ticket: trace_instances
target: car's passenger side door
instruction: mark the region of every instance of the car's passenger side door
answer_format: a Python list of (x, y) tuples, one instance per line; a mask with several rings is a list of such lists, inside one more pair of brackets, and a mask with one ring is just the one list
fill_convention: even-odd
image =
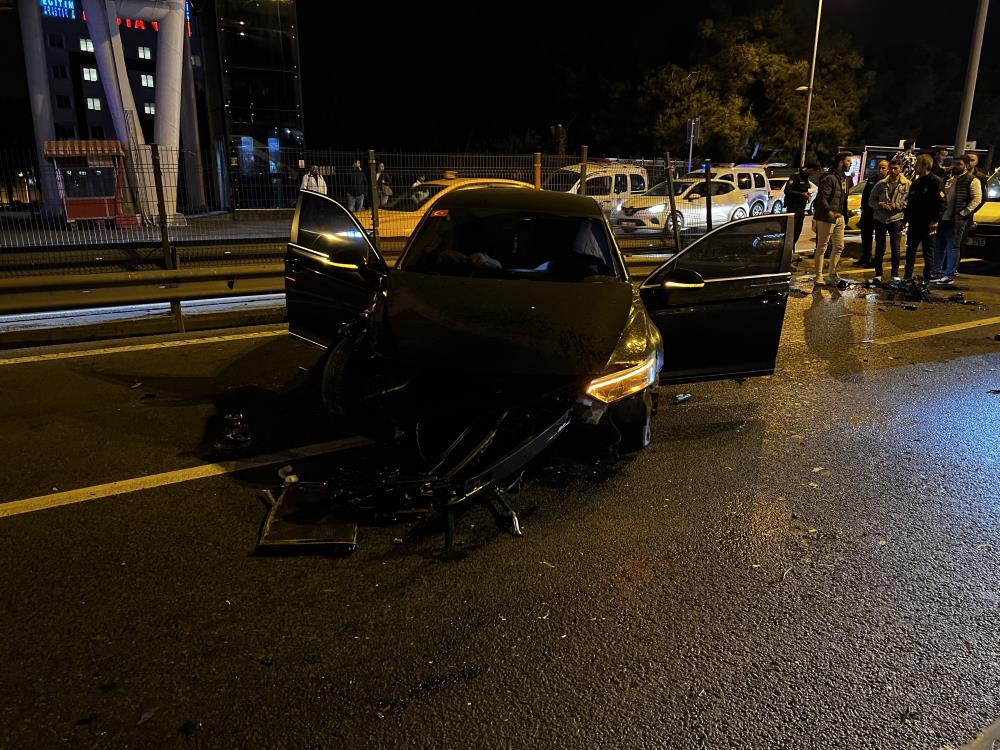
[(352, 322), (371, 306), (387, 272), (386, 264), (353, 214), (334, 200), (322, 194), (302, 191), (298, 199), (285, 258), (285, 278), (286, 304), (290, 333), (323, 347), (333, 346), (340, 339), (344, 325)]
[(760, 376), (773, 373), (788, 296), (792, 252), (793, 222), (790, 215), (749, 218), (727, 224), (699, 239), (655, 271), (645, 280), (640, 291), (644, 305), (663, 336), (665, 360), (660, 383)]

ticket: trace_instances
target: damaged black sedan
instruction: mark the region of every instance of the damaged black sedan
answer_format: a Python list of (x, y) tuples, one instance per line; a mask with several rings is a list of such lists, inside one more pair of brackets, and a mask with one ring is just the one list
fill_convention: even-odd
[(297, 204), (286, 260), (286, 296), (290, 333), (325, 350), (320, 383), (325, 406), (377, 440), (406, 448), (412, 464), (391, 477), (397, 491), (457, 502), (487, 487), (496, 488), (574, 422), (589, 425), (627, 452), (649, 444), (657, 383), (759, 376), (774, 370), (788, 290), (792, 235), (789, 216), (758, 217), (729, 223), (672, 256), (640, 285), (634, 285), (600, 207), (588, 197), (526, 189), (469, 187), (441, 199), (416, 228), (394, 268), (390, 268), (353, 215), (327, 196), (303, 191)]

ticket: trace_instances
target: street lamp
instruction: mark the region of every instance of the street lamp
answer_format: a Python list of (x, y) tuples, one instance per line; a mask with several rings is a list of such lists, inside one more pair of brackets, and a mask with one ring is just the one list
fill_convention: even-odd
[(800, 167), (804, 167), (806, 155), (809, 125), (810, 121), (812, 99), (814, 88), (814, 81), (818, 46), (822, 12), (822, 0), (818, 0), (816, 28), (812, 58), (810, 69), (810, 77), (808, 87), (799, 87), (797, 91), (807, 91), (807, 103), (803, 136), (800, 158)]

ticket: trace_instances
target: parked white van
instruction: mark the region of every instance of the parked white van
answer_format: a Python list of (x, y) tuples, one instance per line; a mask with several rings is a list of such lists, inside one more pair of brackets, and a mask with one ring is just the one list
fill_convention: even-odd
[[(731, 166), (712, 166), (713, 178), (733, 183), (742, 191), (749, 207), (751, 216), (760, 216), (766, 213), (771, 203), (771, 189), (765, 169), (762, 165), (752, 164)], [(705, 169), (699, 169), (688, 173), (687, 177), (705, 177)]]
[[(633, 165), (598, 160), (587, 164), (587, 195), (595, 199), (602, 208), (605, 215), (609, 215), (616, 210), (631, 197), (644, 193), (648, 188), (648, 174), (645, 168)], [(579, 193), (581, 164), (573, 164), (560, 169), (548, 177), (543, 184), (543, 189), (561, 192)]]

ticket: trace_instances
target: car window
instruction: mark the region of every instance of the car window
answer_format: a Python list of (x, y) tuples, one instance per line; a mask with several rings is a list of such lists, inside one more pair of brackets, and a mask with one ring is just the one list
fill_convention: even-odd
[(787, 178), (770, 178), (771, 189), (778, 191), (783, 190), (788, 181)]
[(631, 190), (634, 193), (640, 193), (646, 191), (646, 183), (644, 177), (638, 174), (630, 174)]
[(754, 173), (753, 177), (754, 183), (755, 188), (765, 188), (766, 186), (764, 176), (758, 173)]
[(405, 271), (449, 276), (503, 278), (537, 281), (576, 281), (592, 277), (608, 277), (621, 278), (622, 274), (604, 221), (596, 218), (511, 210), (461, 207), (433, 210), (421, 225), (398, 266)]
[(713, 195), (725, 195), (730, 193), (734, 191), (735, 187), (730, 184), (721, 184), (717, 182), (712, 183), (713, 191)]
[(332, 249), (346, 249), (355, 245), (368, 253), (370, 246), (363, 233), (345, 209), (340, 207), (327, 197), (318, 194), (303, 192), (297, 214), (297, 232), (292, 242), (318, 252), (328, 253)]
[(993, 202), (1000, 201), (1000, 171), (997, 171), (988, 181), (986, 187), (986, 194), (983, 196), (984, 200)]
[(579, 180), (579, 173), (571, 170), (560, 170), (547, 177), (543, 184), (544, 189), (559, 192), (568, 192), (574, 189)]
[(749, 173), (742, 172), (738, 173), (737, 186), (742, 190), (747, 190), (751, 189), (752, 185), (751, 177)]
[(587, 195), (592, 196), (602, 196), (610, 194), (611, 188), (611, 177), (609, 176), (592, 177), (587, 179)]
[(615, 179), (614, 190), (616, 194), (626, 192), (628, 191), (628, 184), (627, 175), (623, 174), (616, 174)]
[(384, 210), (401, 211), (411, 212), (421, 210), (433, 196), (444, 189), (443, 185), (420, 184), (406, 189), (397, 189), (384, 207)]
[(786, 224), (782, 219), (766, 218), (729, 225), (702, 239), (680, 255), (674, 263), (675, 267), (694, 270), (707, 280), (724, 278), (779, 273), (784, 252)]
[(721, 179), (730, 182), (734, 182), (734, 177), (732, 173), (726, 173), (718, 177), (718, 179)]

